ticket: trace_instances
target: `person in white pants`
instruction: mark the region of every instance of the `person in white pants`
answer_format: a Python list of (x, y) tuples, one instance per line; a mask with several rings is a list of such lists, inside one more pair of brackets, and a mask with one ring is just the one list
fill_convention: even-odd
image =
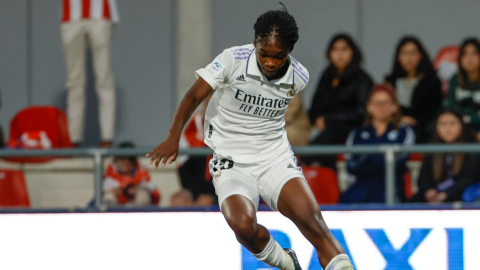
[(85, 117), (85, 98), (86, 76), (85, 63), (87, 44), (91, 50), (96, 83), (95, 87), (99, 103), (99, 121), (102, 140), (100, 146), (108, 147), (112, 145), (115, 121), (116, 98), (113, 73), (111, 67), (111, 53), (110, 49), (112, 26), (119, 22), (118, 12), (115, 0), (63, 0), (62, 4), (61, 33), (65, 56), (67, 74), (66, 87), (68, 92), (67, 99), (67, 113), (71, 140), (77, 147), (84, 140), (83, 134)]

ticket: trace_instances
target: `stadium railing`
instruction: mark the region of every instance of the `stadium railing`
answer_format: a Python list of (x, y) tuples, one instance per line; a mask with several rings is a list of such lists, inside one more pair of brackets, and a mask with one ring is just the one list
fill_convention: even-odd
[[(296, 155), (313, 155), (350, 153), (355, 154), (383, 154), (385, 161), (386, 197), (386, 205), (392, 207), (395, 203), (395, 155), (403, 153), (450, 153), (454, 152), (469, 153), (480, 153), (480, 144), (454, 144), (450, 145), (436, 144), (431, 144), (427, 145), (416, 145), (412, 146), (396, 145), (353, 146), (320, 146), (294, 147), (293, 150)], [(125, 156), (132, 155), (143, 156), (153, 148), (150, 147), (140, 147), (131, 149), (114, 149), (96, 148), (74, 149), (31, 150), (12, 150), (10, 149), (0, 150), (0, 158), (9, 157), (89, 157), (93, 159), (94, 169), (94, 187), (95, 207), (97, 210), (102, 208), (102, 190), (103, 162), (106, 157), (118, 155)], [(212, 150), (207, 148), (181, 148), (178, 153), (193, 156), (204, 156), (212, 154)]]

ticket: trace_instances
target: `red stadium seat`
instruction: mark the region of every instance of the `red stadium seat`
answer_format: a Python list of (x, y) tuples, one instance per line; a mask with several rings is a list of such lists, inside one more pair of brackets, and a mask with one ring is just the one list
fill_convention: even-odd
[(14, 170), (0, 170), (0, 207), (4, 207), (19, 206), (29, 207), (30, 203), (27, 188), (25, 181), (24, 176), (22, 171)]
[(411, 153), (409, 156), (409, 161), (422, 161), (423, 159), (423, 154), (421, 153)]
[(459, 47), (455, 45), (447, 46), (440, 49), (435, 58), (434, 63), (434, 68), (436, 69), (440, 79), (442, 82), (442, 90), (444, 95), (446, 95), (448, 91), (451, 77), (456, 73), (458, 66), (457, 61), (459, 54)]
[(314, 194), (316, 199), (319, 204), (334, 204), (338, 203), (340, 194), (340, 190), (338, 184), (337, 176), (335, 171), (329, 168), (308, 166), (303, 166), (302, 168), (306, 179), (310, 186)]
[[(50, 106), (31, 106), (20, 111), (12, 120), (10, 124), (10, 132), (8, 145), (14, 145), (19, 141), (21, 136), (26, 132), (39, 131), (45, 131), (49, 139), (50, 139), (52, 148), (68, 148), (72, 146), (68, 131), (67, 119), (65, 113), (56, 107)], [(6, 158), (4, 159), (12, 162), (29, 163), (34, 163), (45, 162), (51, 160), (51, 157), (45, 158), (32, 158), (28, 157), (26, 158)]]

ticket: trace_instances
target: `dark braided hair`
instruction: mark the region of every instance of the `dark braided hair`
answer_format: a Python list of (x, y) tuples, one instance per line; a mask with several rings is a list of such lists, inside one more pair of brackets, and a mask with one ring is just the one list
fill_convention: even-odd
[(263, 38), (273, 36), (278, 38), (287, 45), (292, 50), (295, 44), (299, 40), (298, 29), (297, 24), (293, 16), (289, 14), (289, 13), (285, 6), (281, 2), (279, 3), (283, 6), (282, 10), (272, 10), (265, 13), (259, 16), (254, 26), (255, 34), (255, 38)]

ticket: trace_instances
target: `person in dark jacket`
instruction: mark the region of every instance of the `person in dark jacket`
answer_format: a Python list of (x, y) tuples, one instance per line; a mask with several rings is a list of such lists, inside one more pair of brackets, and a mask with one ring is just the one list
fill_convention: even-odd
[(453, 108), (459, 111), (463, 115), (463, 120), (475, 133), (478, 141), (480, 138), (480, 59), (480, 42), (475, 38), (468, 38), (462, 42), (458, 59), (458, 64), (459, 70), (457, 75), (452, 78), (447, 98), (445, 101), (445, 106), (449, 108)]
[[(347, 146), (356, 145), (389, 144), (399, 144), (410, 145), (414, 144), (415, 139), (415, 135), (411, 127), (399, 123), (401, 118), (399, 106), (394, 93), (391, 89), (386, 86), (376, 86), (372, 91), (367, 106), (367, 112), (366, 123), (361, 127), (352, 131), (349, 136), (347, 142)], [(348, 188), (345, 192), (341, 194), (340, 203), (380, 203), (385, 202), (385, 165), (383, 155), (379, 154), (345, 154), (347, 168), (348, 172), (356, 177), (356, 182)], [(404, 154), (396, 156), (396, 196), (398, 201), (405, 201), (405, 196), (404, 175), (407, 169), (406, 164), (408, 158), (408, 154)]]
[[(418, 180), (418, 185), (419, 191), (411, 199), (412, 202), (426, 202), (435, 203), (459, 201), (463, 192), (470, 184), (474, 183), (473, 175), (474, 175), (473, 169), (479, 164), (475, 164), (476, 157), (472, 154), (462, 153), (436, 153), (425, 155), (423, 161)], [(448, 144), (473, 142), (473, 139), (467, 128), (462, 121), (462, 117), (459, 113), (452, 110), (447, 109), (439, 115), (436, 122), (436, 132), (434, 136), (434, 142)]]
[[(351, 130), (356, 127), (361, 125), (365, 116), (365, 107), (369, 92), (373, 86), (373, 82), (369, 75), (361, 68), (362, 55), (360, 49), (349, 35), (343, 34), (337, 34), (330, 42), (326, 52), (326, 55), (329, 60), (330, 64), (324, 71), (319, 82), (310, 107), (309, 114), (309, 118), (312, 125), (320, 134), (309, 144), (317, 145), (326, 144), (344, 144)], [(335, 157), (321, 160), (322, 165), (329, 167), (335, 167)]]
[(434, 124), (435, 116), (441, 108), (442, 96), (441, 82), (437, 76), (429, 57), (423, 46), (417, 38), (410, 36), (406, 36), (401, 39), (397, 46), (392, 70), (390, 74), (386, 76), (386, 82), (390, 84), (395, 90), (396, 95), (401, 107), (402, 118), (401, 123), (409, 125), (413, 127), (417, 135), (417, 143), (423, 143), (431, 138)]

